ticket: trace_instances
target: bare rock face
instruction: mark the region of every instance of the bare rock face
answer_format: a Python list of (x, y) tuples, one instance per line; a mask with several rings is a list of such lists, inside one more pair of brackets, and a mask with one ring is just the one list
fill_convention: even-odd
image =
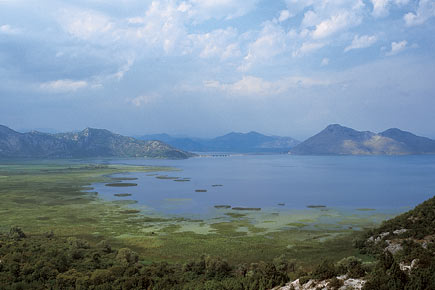
[(190, 153), (177, 149), (159, 141), (143, 141), (113, 133), (107, 130), (87, 128), (80, 132), (53, 134), (39, 133), (41, 132), (20, 133), (0, 125), (0, 158), (82, 158), (105, 157), (141, 157), (162, 158), (183, 159), (195, 155)]

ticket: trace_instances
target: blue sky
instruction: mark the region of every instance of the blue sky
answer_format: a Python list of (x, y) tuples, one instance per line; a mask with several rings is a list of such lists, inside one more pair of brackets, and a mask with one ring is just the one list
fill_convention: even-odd
[(329, 123), (337, 123), (363, 130), (381, 131), (394, 126), (435, 139), (435, 0), (245, 0), (241, 1), (221, 0), (148, 1), (128, 0), (46, 1), (0, 0), (0, 123), (16, 129), (42, 128), (57, 131), (77, 130), (86, 127), (106, 128), (119, 133), (133, 135), (163, 132), (193, 136), (210, 137), (233, 131), (245, 132), (255, 130), (263, 133), (290, 136), (303, 139), (322, 129)]

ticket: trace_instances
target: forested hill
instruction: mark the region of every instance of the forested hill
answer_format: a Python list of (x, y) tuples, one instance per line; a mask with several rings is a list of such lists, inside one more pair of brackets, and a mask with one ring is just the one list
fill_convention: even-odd
[(19, 133), (7, 127), (0, 125), (0, 158), (82, 158), (105, 157), (138, 157), (161, 158), (183, 159), (193, 156), (193, 154), (178, 149), (159, 141), (143, 141), (113, 133), (107, 130), (101, 129), (86, 128), (82, 131), (78, 132), (51, 134), (34, 131), (27, 133)]

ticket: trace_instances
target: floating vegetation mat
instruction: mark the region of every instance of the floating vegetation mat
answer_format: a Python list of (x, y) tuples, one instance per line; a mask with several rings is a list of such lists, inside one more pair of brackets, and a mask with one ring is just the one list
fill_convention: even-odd
[(324, 205), (308, 205), (307, 208), (326, 208), (326, 206)]
[(180, 178), (178, 177), (173, 177), (165, 175), (160, 175), (155, 177), (158, 179), (162, 179), (175, 180)]
[(249, 207), (234, 207), (231, 209), (235, 210), (250, 211), (261, 211), (261, 208)]
[(114, 196), (119, 197), (127, 197), (133, 195), (129, 193), (117, 193), (115, 194), (114, 195)]
[(172, 181), (179, 182), (188, 182), (191, 180), (189, 179), (185, 178), (187, 179), (175, 179)]
[(207, 192), (207, 190), (205, 189), (196, 189), (195, 192)]
[(111, 179), (115, 181), (129, 181), (136, 180), (139, 178), (133, 177), (112, 177)]
[(214, 207), (218, 209), (223, 209), (221, 208), (228, 209), (232, 207), (229, 205), (215, 205)]
[(105, 184), (105, 186), (112, 187), (131, 187), (139, 185), (136, 183), (107, 183), (109, 184)]
[(224, 185), (220, 184), (213, 184), (212, 187), (221, 187)]

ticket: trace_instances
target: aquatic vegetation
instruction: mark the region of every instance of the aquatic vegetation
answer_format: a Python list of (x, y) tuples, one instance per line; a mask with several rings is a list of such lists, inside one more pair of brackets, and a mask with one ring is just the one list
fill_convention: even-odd
[(129, 193), (117, 193), (115, 194), (114, 195), (114, 196), (119, 197), (127, 197), (133, 195)]
[(212, 187), (221, 187), (224, 185), (220, 184), (213, 184)]
[(222, 209), (228, 209), (232, 207), (229, 205), (215, 205), (214, 208), (220, 209), (224, 208)]
[(205, 189), (196, 189), (195, 192), (207, 192), (207, 190)]
[(155, 178), (160, 179), (176, 180), (180, 178), (178, 177), (173, 177), (165, 175), (158, 175), (160, 176), (156, 176)]
[(307, 205), (307, 208), (326, 208), (326, 206), (324, 205)]
[(242, 218), (248, 216), (245, 214), (239, 213), (229, 212), (224, 214), (233, 218)]
[(191, 180), (189, 179), (175, 179), (172, 181), (179, 182), (188, 182)]
[(234, 207), (231, 209), (235, 210), (248, 211), (260, 211), (261, 209), (262, 208), (246, 207)]
[(117, 181), (131, 181), (136, 180), (139, 178), (133, 177), (111, 177), (112, 180)]
[(112, 187), (131, 187), (139, 185), (135, 183), (108, 183), (106, 184), (105, 185), (105, 186)]
[(276, 205), (281, 206), (285, 206), (285, 203), (279, 203)]

